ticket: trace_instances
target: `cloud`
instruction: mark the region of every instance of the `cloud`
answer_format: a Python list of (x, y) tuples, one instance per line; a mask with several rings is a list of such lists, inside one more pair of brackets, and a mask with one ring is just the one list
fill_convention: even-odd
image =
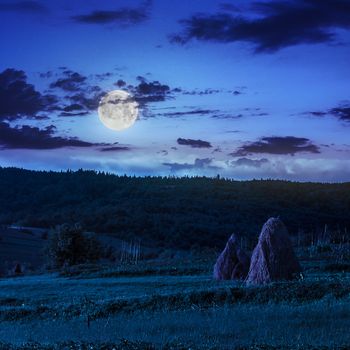
[(132, 89), (132, 91), (134, 98), (138, 103), (143, 104), (151, 102), (161, 102), (166, 100), (166, 98), (170, 96), (170, 88), (168, 85), (162, 84), (158, 81), (148, 82), (146, 80), (142, 80), (136, 87)]
[(219, 111), (217, 110), (212, 110), (200, 109), (196, 109), (194, 110), (179, 112), (171, 112), (161, 113), (157, 114), (157, 116), (161, 116), (174, 118), (189, 115), (202, 115), (200, 116), (216, 113)]
[(243, 117), (245, 115), (241, 114), (234, 115), (228, 114), (215, 114), (211, 116), (211, 118), (218, 119), (239, 119)]
[(126, 146), (112, 146), (110, 147), (106, 147), (99, 150), (102, 152), (114, 152), (127, 151), (131, 150), (131, 148)]
[(178, 88), (175, 90), (174, 88), (174, 92), (182, 92), (185, 95), (200, 95), (198, 96), (206, 95), (210, 95), (220, 93), (224, 91), (225, 90), (219, 89), (214, 89), (208, 88), (204, 90), (192, 90), (188, 91), (186, 90), (182, 90)]
[(320, 153), (319, 147), (306, 138), (301, 138), (290, 136), (284, 137), (263, 137), (258, 141), (246, 144), (240, 147), (237, 151), (230, 154), (230, 155), (235, 156), (246, 156), (252, 154), (256, 154), (267, 153), (265, 154), (293, 155), (296, 153), (304, 152), (313, 153)]
[(0, 6), (0, 12), (8, 12), (27, 13), (44, 13), (48, 12), (48, 8), (42, 4), (36, 1), (20, 1), (16, 2), (9, 2), (1, 3)]
[(70, 70), (65, 70), (63, 73), (64, 77), (59, 79), (54, 82), (50, 84), (50, 88), (58, 88), (68, 92), (80, 91), (81, 90), (83, 85), (86, 83), (87, 77), (84, 76), (76, 72), (74, 72)]
[(25, 117), (29, 117), (34, 118), (38, 112), (56, 109), (57, 98), (52, 95), (42, 95), (40, 92), (36, 91), (33, 85), (27, 83), (27, 77), (23, 70), (7, 69), (0, 73), (0, 120), (13, 120)]
[(325, 116), (330, 113), (318, 111), (312, 111), (314, 112), (310, 112), (306, 114), (310, 114), (314, 116), (319, 117)]
[(350, 122), (350, 105), (345, 105), (343, 106), (337, 107), (332, 109), (329, 111), (330, 113), (331, 114), (339, 119), (339, 120), (346, 121)]
[(256, 53), (265, 52), (274, 52), (287, 47), (302, 44), (311, 44), (333, 42), (336, 37), (336, 29), (350, 30), (350, 2), (346, 0), (315, 0), (283, 1), (256, 2), (249, 17), (238, 16), (231, 13), (223, 12), (209, 15), (199, 14), (179, 22), (184, 26), (183, 33), (172, 35), (169, 40), (174, 43), (184, 44), (193, 39), (223, 43), (238, 42), (247, 42), (253, 45)]
[(73, 16), (72, 19), (76, 22), (86, 24), (95, 24), (102, 25), (109, 24), (113, 23), (125, 26), (138, 24), (148, 20), (149, 16), (149, 10), (151, 5), (151, 1), (145, 1), (140, 7), (134, 8), (122, 8), (115, 10), (97, 10), (92, 12), (88, 14)]
[(201, 96), (217, 94), (222, 93), (229, 93), (235, 95), (233, 96), (237, 96), (242, 94), (244, 93), (238, 90), (218, 89), (208, 88), (200, 90), (199, 89), (189, 90), (185, 90), (180, 88), (176, 88), (171, 91), (177, 93), (181, 93), (184, 95), (196, 95)]
[(87, 91), (82, 92), (69, 96), (68, 97), (69, 100), (77, 104), (79, 104), (83, 106), (87, 111), (92, 111), (97, 109), (100, 101), (105, 92), (102, 91), (98, 92), (92, 92), (92, 93), (87, 90)]
[(142, 81), (136, 88), (136, 92), (142, 95), (162, 95), (167, 94), (170, 90), (170, 89), (168, 85), (162, 84), (158, 81), (154, 81), (149, 83)]
[(59, 116), (66, 117), (84, 116), (85, 116), (89, 114), (89, 112), (88, 111), (84, 111), (82, 112), (63, 112), (59, 114)]
[(234, 161), (231, 161), (229, 164), (234, 167), (239, 167), (244, 166), (249, 167), (260, 168), (262, 165), (270, 163), (269, 162), (269, 160), (265, 158), (259, 159), (251, 159), (244, 157), (245, 158), (240, 158)]
[(196, 158), (193, 164), (185, 163), (176, 163), (178, 162), (170, 163), (163, 163), (164, 166), (168, 166), (170, 169), (170, 171), (174, 172), (184, 170), (192, 170), (203, 169), (218, 170), (222, 168), (215, 166), (211, 165), (212, 163), (212, 159), (208, 158), (200, 159)]
[(55, 127), (51, 125), (43, 129), (38, 128), (25, 125), (20, 127), (11, 127), (7, 122), (0, 122), (0, 144), (3, 149), (34, 149), (38, 150), (49, 149), (55, 149), (67, 147), (89, 147), (99, 145), (83, 141), (77, 138), (68, 138), (59, 136), (55, 136)]
[(189, 146), (193, 148), (210, 148), (213, 146), (209, 143), (211, 142), (200, 140), (201, 139), (196, 140), (192, 139), (188, 139), (178, 138), (177, 141), (178, 144), (181, 145)]
[(84, 107), (82, 105), (75, 103), (74, 104), (68, 105), (65, 107), (63, 109), (64, 112), (71, 112), (80, 111), (84, 109)]
[[(98, 85), (91, 85), (90, 79), (86, 76), (68, 69), (65, 66), (61, 77), (50, 84), (50, 88), (61, 90), (67, 94), (59, 99), (63, 106), (56, 109), (61, 111), (60, 116), (64, 117), (83, 116), (87, 115), (92, 111), (97, 109), (101, 98), (105, 93)], [(107, 72), (103, 74), (98, 75), (97, 79), (101, 80), (101, 77), (109, 76)]]
[(114, 73), (108, 72), (104, 72), (106, 73), (96, 74), (95, 73), (95, 78), (98, 80), (103, 81), (112, 77), (113, 77)]
[(307, 112), (303, 114), (311, 114), (312, 116), (319, 117), (323, 117), (329, 115), (335, 117), (341, 121), (343, 121), (350, 122), (350, 105), (348, 102), (347, 104), (343, 104), (325, 111), (317, 111)]
[(126, 86), (126, 82), (124, 80), (120, 79), (114, 84), (114, 85), (120, 88)]

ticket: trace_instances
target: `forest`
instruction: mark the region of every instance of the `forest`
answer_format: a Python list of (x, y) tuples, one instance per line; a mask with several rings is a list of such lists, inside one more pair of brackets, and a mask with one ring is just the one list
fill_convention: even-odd
[(71, 224), (79, 223), (86, 231), (100, 233), (111, 233), (124, 240), (139, 240), (145, 245), (179, 249), (192, 249), (208, 247), (222, 248), (230, 234), (234, 232), (240, 234), (247, 239), (248, 244), (254, 244), (263, 223), (271, 216), (278, 216), (284, 221), (292, 236), (309, 243), (323, 233), (326, 228), (345, 236), (350, 228), (350, 183), (303, 183), (273, 180), (236, 181), (232, 179), (200, 177), (146, 177), (124, 176), (85, 170), (58, 172), (46, 171), (32, 171), (15, 168), (0, 168), (0, 224), (49, 228), (65, 223)]

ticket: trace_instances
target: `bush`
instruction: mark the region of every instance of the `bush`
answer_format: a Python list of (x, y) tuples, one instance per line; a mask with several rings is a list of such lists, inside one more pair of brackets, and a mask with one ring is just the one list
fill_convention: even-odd
[(94, 234), (84, 234), (82, 228), (78, 225), (71, 226), (66, 224), (58, 226), (49, 233), (46, 250), (46, 255), (48, 262), (50, 268), (59, 268), (65, 266), (70, 266), (83, 263), (93, 262), (99, 260), (101, 256), (102, 249)]

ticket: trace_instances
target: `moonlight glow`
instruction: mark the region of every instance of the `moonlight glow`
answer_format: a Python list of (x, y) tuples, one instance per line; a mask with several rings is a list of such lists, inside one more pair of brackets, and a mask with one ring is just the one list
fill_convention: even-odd
[(102, 123), (107, 127), (113, 130), (120, 131), (128, 128), (132, 126), (135, 122), (137, 118), (138, 114), (138, 103), (134, 100), (130, 94), (125, 91), (121, 90), (115, 90), (108, 93), (101, 99), (98, 110), (99, 117)]

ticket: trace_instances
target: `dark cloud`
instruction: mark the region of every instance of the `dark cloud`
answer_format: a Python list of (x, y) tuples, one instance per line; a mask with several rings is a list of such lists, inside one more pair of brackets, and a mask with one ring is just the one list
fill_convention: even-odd
[(170, 153), (166, 150), (160, 150), (162, 151), (158, 151), (157, 154), (159, 154), (163, 156), (166, 156)]
[(178, 92), (183, 91), (181, 92), (185, 95), (200, 95), (198, 96), (206, 95), (210, 95), (219, 93), (224, 91), (221, 89), (216, 89), (206, 88), (208, 89), (200, 90), (192, 90), (188, 91), (184, 90), (176, 91)]
[(93, 93), (85, 92), (80, 92), (80, 93), (69, 96), (66, 97), (75, 104), (76, 104), (80, 105), (84, 107), (86, 111), (90, 111), (97, 110), (100, 101), (102, 97), (105, 93), (102, 91)]
[(230, 166), (238, 167), (242, 166), (259, 168), (263, 165), (269, 163), (268, 159), (264, 158), (260, 159), (252, 159), (244, 157), (242, 158), (240, 158), (235, 161), (231, 161), (230, 164)]
[(104, 72), (106, 73), (96, 74), (95, 73), (95, 78), (101, 81), (111, 78), (114, 74), (110, 72)]
[(330, 114), (331, 114), (339, 119), (339, 120), (346, 121), (350, 122), (350, 105), (346, 105), (348, 106), (342, 106), (334, 108), (330, 110)]
[(89, 14), (73, 16), (72, 18), (75, 22), (87, 24), (96, 24), (103, 25), (112, 23), (122, 25), (122, 26), (139, 24), (145, 21), (149, 18), (149, 12), (151, 1), (145, 1), (142, 5), (136, 8), (121, 8), (117, 10), (97, 10), (90, 13)]
[(190, 18), (180, 21), (184, 28), (183, 33), (171, 37), (172, 42), (183, 44), (193, 39), (226, 43), (239, 41), (253, 43), (256, 52), (273, 52), (289, 46), (301, 44), (310, 44), (331, 42), (335, 40), (337, 28), (350, 30), (350, 2), (346, 0), (316, 0), (280, 1), (254, 3), (253, 13), (257, 12), (255, 16), (244, 17), (223, 12), (210, 15), (194, 15)]
[(43, 95), (34, 89), (36, 88), (31, 84), (27, 83), (27, 77), (23, 70), (7, 69), (0, 73), (0, 120), (13, 120), (25, 117), (29, 117), (34, 118), (38, 112), (52, 110), (56, 109), (57, 98), (52, 95)]
[(347, 104), (343, 104), (337, 107), (329, 109), (330, 110), (324, 111), (315, 111), (303, 113), (306, 114), (311, 114), (312, 116), (319, 117), (323, 117), (329, 115), (333, 116), (342, 121), (345, 121), (350, 122), (350, 105), (349, 103)]
[(243, 117), (243, 114), (239, 114), (235, 115), (227, 114), (221, 113), (223, 114), (215, 114), (211, 116), (211, 118), (218, 119), (239, 119)]
[(194, 95), (201, 96), (217, 94), (222, 93), (228, 93), (232, 94), (236, 96), (243, 94), (243, 92), (236, 90), (218, 89), (208, 88), (200, 90), (200, 89), (189, 90), (185, 90), (180, 88), (175, 88), (171, 91), (177, 93), (181, 93), (184, 95)]
[(221, 147), (217, 147), (212, 151), (212, 155), (214, 153), (222, 153), (222, 151)]
[(196, 109), (194, 110), (178, 112), (171, 112), (161, 113), (157, 114), (157, 116), (161, 116), (173, 118), (180, 117), (188, 115), (202, 115), (200, 116), (216, 113), (219, 111), (217, 110), (212, 110), (200, 109)]
[[(58, 79), (50, 84), (50, 89), (58, 89), (64, 91), (67, 95), (60, 99), (63, 106), (58, 109), (61, 110), (60, 116), (67, 117), (80, 116), (84, 116), (97, 109), (101, 98), (106, 93), (98, 86), (89, 84), (91, 83), (89, 78), (77, 72), (67, 69), (62, 72), (62, 76)], [(109, 76), (109, 73), (104, 73), (97, 76)]]
[(140, 82), (145, 82), (148, 80), (144, 77), (139, 75), (139, 76), (136, 77), (136, 80)]
[(84, 116), (90, 113), (86, 110), (86, 106), (84, 106), (78, 103), (74, 103), (72, 104), (68, 105), (63, 108), (61, 113), (58, 115), (65, 117), (80, 116)]
[(99, 150), (102, 152), (114, 152), (127, 151), (131, 150), (131, 148), (126, 146), (112, 146), (110, 147), (106, 147)]
[(119, 88), (126, 86), (126, 82), (124, 80), (120, 79), (113, 85), (120, 87)]
[(35, 127), (28, 126), (12, 127), (7, 122), (0, 122), (0, 144), (3, 149), (53, 149), (68, 147), (87, 147), (96, 146), (94, 144), (80, 140), (76, 138), (68, 138), (59, 136), (55, 136), (55, 127), (52, 125), (42, 129)]
[(171, 96), (172, 91), (168, 85), (160, 83), (159, 81), (148, 81), (145, 77), (141, 76), (137, 76), (136, 79), (139, 83), (135, 86), (131, 85), (127, 85), (125, 81), (120, 79), (113, 85), (115, 85), (121, 88), (125, 88), (128, 92), (130, 92), (136, 102), (138, 102), (141, 107), (144, 107), (143, 114), (145, 118), (154, 117), (154, 115), (148, 115), (146, 109), (148, 103), (161, 102), (165, 101), (166, 99), (173, 98), (172, 94)]
[(50, 84), (50, 88), (58, 88), (68, 92), (71, 92), (80, 91), (86, 82), (88, 78), (84, 76), (79, 73), (71, 71), (72, 70), (65, 70), (63, 73), (64, 77), (61, 78)]
[(311, 153), (320, 153), (319, 147), (306, 138), (301, 138), (290, 136), (284, 137), (263, 137), (258, 141), (246, 144), (242, 146), (235, 152), (229, 155), (236, 156), (246, 156), (252, 154), (259, 154), (264, 153), (268, 154), (293, 155), (296, 153), (306, 152)]
[[(126, 89), (130, 92), (133, 97), (133, 100), (137, 102), (143, 109), (143, 118), (150, 118), (155, 116), (148, 113), (147, 108), (148, 103), (162, 102), (169, 98), (172, 98), (171, 94), (171, 90), (169, 86), (161, 83), (157, 81), (148, 82), (147, 79), (139, 75), (136, 79), (140, 82), (136, 86), (130, 85), (126, 86)], [(118, 87), (125, 87), (126, 83), (121, 79), (118, 84), (122, 84)]]
[(270, 114), (266, 112), (261, 112), (259, 113), (252, 113), (251, 116), (257, 116), (258, 117), (263, 116), (267, 116)]
[(211, 165), (212, 163), (212, 159), (208, 158), (200, 159), (196, 158), (193, 164), (187, 163), (176, 163), (178, 162), (170, 163), (163, 163), (164, 166), (168, 166), (170, 169), (170, 171), (174, 172), (183, 170), (202, 169), (218, 170), (222, 168), (215, 166)]
[(318, 111), (313, 111), (315, 112), (310, 112), (306, 114), (310, 114), (317, 117), (320, 117), (328, 115), (330, 113)]
[(243, 131), (239, 130), (228, 130), (223, 133), (240, 133)]
[(20, 1), (16, 2), (9, 2), (1, 3), (0, 6), (0, 12), (10, 12), (29, 13), (44, 13), (48, 12), (48, 8), (42, 4), (37, 1)]
[(188, 139), (178, 138), (177, 141), (178, 144), (181, 145), (189, 146), (193, 148), (211, 148), (212, 146), (210, 142), (201, 140), (200, 139), (196, 140), (192, 139)]
[(244, 113), (235, 114), (221, 113), (216, 113), (211, 116), (211, 118), (218, 119), (239, 119), (245, 117), (259, 117), (268, 116), (269, 114), (270, 113), (260, 111), (260, 108), (255, 108), (251, 109), (249, 108), (245, 108), (244, 111)]
[(150, 102), (161, 102), (166, 100), (166, 98), (170, 96), (170, 88), (168, 85), (162, 84), (158, 81), (148, 82), (145, 80), (143, 80), (135, 87), (133, 92), (135, 100), (141, 104), (144, 104)]
[(168, 85), (162, 84), (158, 81), (149, 82), (142, 81), (136, 88), (136, 92), (141, 95), (162, 95), (166, 94), (170, 92), (170, 88)]
[(76, 103), (74, 104), (72, 104), (65, 107), (63, 109), (64, 112), (68, 112), (79, 111), (83, 110), (85, 108), (81, 105)]
[(68, 117), (85, 116), (89, 114), (89, 112), (88, 111), (85, 111), (81, 112), (62, 112), (58, 115), (64, 117)]

